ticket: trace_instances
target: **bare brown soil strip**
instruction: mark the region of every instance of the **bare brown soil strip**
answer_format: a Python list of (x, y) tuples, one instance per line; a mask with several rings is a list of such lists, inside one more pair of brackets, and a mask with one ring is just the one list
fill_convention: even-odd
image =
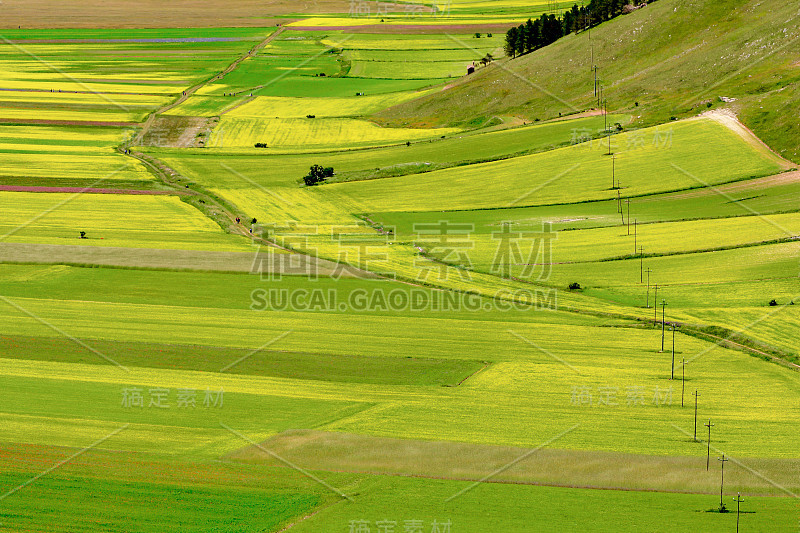
[(210, 0), (206, 1), (194, 0), (138, 0), (134, 2), (127, 0), (3, 0), (0, 27), (16, 29), (20, 26), (24, 28), (179, 28), (236, 27), (273, 27), (277, 24), (289, 22), (293, 19), (277, 19), (273, 17), (304, 13), (347, 13), (349, 8), (348, 0)]
[(150, 120), (150, 125), (138, 144), (144, 146), (173, 147), (192, 147), (198, 145), (198, 134), (205, 130), (210, 119), (203, 117), (198, 117), (163, 115)]
[[(279, 273), (285, 275), (305, 275), (313, 269), (323, 277), (341, 273), (343, 277), (363, 277), (361, 272), (351, 268), (342, 268), (332, 262), (297, 254), (258, 252), (222, 252), (163, 249), (108, 247), (87, 245), (56, 245), (13, 243), (0, 243), (0, 262), (11, 263), (40, 264), (91, 265), (134, 268), (251, 273), (256, 266), (258, 273)], [(92, 239), (81, 240), (76, 232), (76, 241), (91, 243)]]
[[(718, 471), (705, 472), (705, 448), (702, 443), (695, 444), (681, 432), (665, 424), (665, 437), (674, 441), (676, 446), (696, 449), (695, 456), (652, 456), (600, 451), (564, 450), (545, 448), (535, 451), (525, 448), (442, 441), (425, 441), (308, 430), (289, 430), (263, 442), (263, 447), (286, 459), (314, 470), (478, 481), (490, 475), (490, 482), (623, 490), (701, 493), (716, 493), (719, 487)], [(800, 460), (741, 458), (742, 463), (788, 489), (798, 491)], [(787, 495), (767, 481), (733, 463), (730, 472), (726, 467), (726, 481), (758, 494), (781, 496)], [(226, 459), (243, 462), (279, 465), (276, 461), (253, 445), (227, 455)], [(504, 470), (506, 466), (526, 455), (525, 459)]]
[(0, 185), (0, 191), (13, 192), (57, 193), (76, 193), (99, 194), (117, 194), (140, 195), (186, 195), (187, 193), (180, 191), (145, 190), (129, 189), (97, 188), (69, 187), (30, 186), (7, 185)]

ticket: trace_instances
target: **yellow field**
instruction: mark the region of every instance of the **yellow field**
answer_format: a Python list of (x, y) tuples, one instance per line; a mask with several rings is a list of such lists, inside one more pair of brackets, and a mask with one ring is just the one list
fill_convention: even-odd
[(13, 158), (3, 157), (0, 161), (0, 175), (11, 176), (21, 176), (39, 178), (65, 178), (87, 180), (152, 180), (152, 176), (137, 162), (120, 154), (110, 153), (106, 154), (97, 152), (85, 154), (71, 153), (33, 153), (24, 154), (15, 154)]
[(270, 147), (315, 147), (338, 146), (362, 146), (388, 144), (437, 137), (461, 131), (454, 128), (424, 129), (402, 129), (384, 128), (365, 120), (337, 118), (305, 119), (253, 119), (224, 116), (211, 135), (207, 147), (251, 147), (258, 142), (266, 143)]
[[(251, 247), (248, 239), (226, 233), (213, 221), (175, 196), (95, 194), (2, 192), (0, 196), (0, 242), (19, 242), (39, 244), (58, 244), (225, 251), (250, 251)], [(87, 239), (79, 239), (79, 231), (86, 231)]]
[[(375, 25), (394, 26), (412, 25), (417, 26), (421, 25), (428, 26), (478, 24), (512, 24), (521, 22), (519, 18), (511, 18), (501, 15), (483, 15), (474, 17), (464, 16), (441, 16), (433, 17), (430, 12), (422, 12), (413, 17), (401, 11), (382, 17), (355, 16), (351, 17), (313, 17), (290, 23), (285, 26), (306, 27), (355, 27)], [(424, 2), (429, 6), (431, 2)]]
[(132, 130), (127, 130), (112, 128), (91, 128), (87, 127), (77, 128), (70, 128), (51, 126), (0, 126), (0, 142), (7, 148), (9, 144), (23, 142), (29, 139), (34, 146), (40, 150), (48, 150), (55, 148), (54, 143), (38, 144), (37, 141), (50, 141), (57, 139), (59, 144), (63, 145), (76, 144), (80, 143), (84, 146), (89, 143), (93, 146), (117, 146), (132, 134)]
[(319, 117), (351, 117), (367, 115), (403, 102), (429, 94), (431, 90), (425, 91), (396, 93), (355, 97), (338, 97), (304, 98), (259, 96), (253, 100), (227, 113), (227, 117), (256, 118), (269, 118), (273, 117), (288, 118), (303, 118), (310, 114)]
[(115, 97), (112, 93), (139, 93), (153, 95), (180, 94), (186, 86), (176, 85), (145, 85), (133, 83), (113, 83), (85, 82), (78, 80), (70, 81), (62, 76), (53, 76), (47, 79), (39, 80), (3, 79), (0, 83), (0, 87), (4, 89), (41, 89), (68, 92), (91, 92), (108, 95), (111, 100)]
[(40, 103), (45, 102), (90, 104), (104, 106), (116, 104), (124, 106), (147, 106), (156, 107), (167, 103), (170, 99), (166, 96), (142, 94), (120, 94), (106, 95), (91, 93), (76, 93), (41, 91), (23, 91), (17, 92), (3, 91), (0, 95), (0, 101), (7, 102), (31, 102)]
[(141, 122), (150, 111), (127, 112), (123, 111), (72, 110), (58, 109), (32, 109), (4, 108), (0, 107), (0, 119), (43, 120), (56, 120), (71, 121), (94, 122), (127, 122), (134, 123)]

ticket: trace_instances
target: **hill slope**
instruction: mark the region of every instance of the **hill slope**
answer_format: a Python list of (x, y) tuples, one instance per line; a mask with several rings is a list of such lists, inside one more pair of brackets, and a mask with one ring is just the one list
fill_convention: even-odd
[[(769, 145), (787, 159), (800, 162), (800, 10), (796, 4), (775, 0), (661, 0), (583, 33), (570, 35), (547, 47), (519, 58), (502, 60), (434, 94), (381, 112), (375, 118), (383, 123), (397, 125), (479, 125), (494, 115), (512, 115), (527, 119), (546, 119), (585, 110), (598, 105), (593, 93), (592, 52), (605, 90), (609, 111), (632, 112), (637, 118), (635, 125), (650, 125), (696, 114), (709, 108), (730, 108)], [(722, 101), (719, 97), (736, 98), (733, 102)]]

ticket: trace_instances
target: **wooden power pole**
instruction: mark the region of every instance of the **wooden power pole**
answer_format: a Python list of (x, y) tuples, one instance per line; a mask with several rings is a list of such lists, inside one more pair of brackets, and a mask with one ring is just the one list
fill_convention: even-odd
[(711, 431), (711, 427), (715, 426), (711, 423), (709, 418), (708, 423), (704, 424), (708, 429), (707, 451), (707, 471), (709, 470), (710, 466), (710, 451)]
[(695, 405), (694, 426), (694, 441), (697, 442), (697, 418), (698, 404), (698, 400), (699, 392), (696, 390), (694, 394), (695, 398)]
[(737, 502), (737, 530), (736, 528), (737, 533), (739, 533), (739, 527), (740, 507), (740, 503), (744, 501), (742, 497), (741, 499), (741, 494), (737, 492), (737, 497), (733, 500)]
[(682, 384), (681, 405), (682, 409), (684, 406), (684, 402), (685, 380), (685, 366), (687, 362), (685, 358), (683, 358), (682, 361)]
[(667, 304), (666, 304), (665, 300), (662, 299), (662, 326), (661, 349), (661, 353), (665, 352), (664, 351), (665, 333), (665, 308)]
[(727, 512), (724, 505), (723, 500), (724, 473), (724, 464), (730, 460), (726, 458), (723, 452), (722, 457), (718, 459), (721, 463), (721, 477), (720, 500), (720, 507), (719, 512)]

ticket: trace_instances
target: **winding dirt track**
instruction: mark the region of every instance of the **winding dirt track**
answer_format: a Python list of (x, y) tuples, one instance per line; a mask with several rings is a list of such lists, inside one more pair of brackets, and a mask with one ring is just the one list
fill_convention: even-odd
[(135, 138), (131, 141), (130, 145), (139, 145), (157, 117), (162, 114), (176, 107), (184, 102), (198, 90), (215, 81), (220, 79), (238, 67), (240, 63), (246, 59), (254, 56), (258, 50), (265, 46), (286, 30), (281, 26), (278, 30), (253, 47), (244, 55), (238, 58), (222, 71), (210, 78), (184, 91), (178, 99), (160, 108), (151, 114), (142, 126), (141, 130)]

